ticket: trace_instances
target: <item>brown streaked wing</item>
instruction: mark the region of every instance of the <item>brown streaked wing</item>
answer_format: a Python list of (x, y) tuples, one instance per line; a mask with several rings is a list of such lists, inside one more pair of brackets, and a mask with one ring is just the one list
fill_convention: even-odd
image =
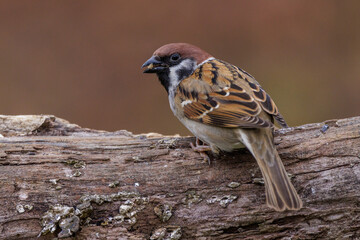
[(260, 103), (263, 110), (274, 117), (275, 120), (279, 123), (281, 127), (289, 127), (280, 113), (276, 105), (272, 99), (271, 99), (270, 95), (265, 92), (259, 84), (254, 78), (245, 78), (245, 80), (249, 85), (252, 90), (253, 91), (255, 100)]
[[(239, 81), (235, 81), (234, 76), (233, 68), (222, 63), (216, 60), (213, 60), (206, 63), (196, 70), (193, 75), (181, 82), (177, 91), (176, 97), (180, 98), (185, 116), (190, 119), (212, 125), (222, 127), (232, 127), (255, 128), (272, 126), (271, 123), (258, 116), (262, 110), (260, 104), (240, 86)], [(190, 93), (194, 91), (198, 93), (196, 97)]]

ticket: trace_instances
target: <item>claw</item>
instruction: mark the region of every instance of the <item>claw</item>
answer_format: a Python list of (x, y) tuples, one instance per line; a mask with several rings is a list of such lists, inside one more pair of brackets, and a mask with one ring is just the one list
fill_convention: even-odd
[(208, 146), (204, 144), (201, 144), (199, 139), (197, 137), (196, 139), (196, 145), (195, 145), (192, 143), (190, 143), (190, 145), (193, 150), (193, 151), (197, 152), (203, 157), (204, 161), (208, 162), (209, 166), (211, 162), (210, 158), (206, 152), (211, 151), (211, 148)]

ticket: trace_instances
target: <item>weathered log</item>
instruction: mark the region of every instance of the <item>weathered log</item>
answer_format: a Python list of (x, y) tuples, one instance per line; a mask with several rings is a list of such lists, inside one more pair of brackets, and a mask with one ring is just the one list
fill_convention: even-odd
[(85, 129), (53, 116), (0, 116), (0, 239), (45, 239), (73, 236), (80, 239), (360, 239), (360, 117), (329, 121), (276, 131), (275, 143), (286, 168), (304, 203), (304, 207), (299, 211), (276, 212), (266, 206), (260, 170), (246, 149), (230, 154), (213, 156), (210, 165), (189, 148), (189, 142), (195, 139), (190, 137), (170, 137), (153, 134), (134, 135), (126, 131), (108, 132)]

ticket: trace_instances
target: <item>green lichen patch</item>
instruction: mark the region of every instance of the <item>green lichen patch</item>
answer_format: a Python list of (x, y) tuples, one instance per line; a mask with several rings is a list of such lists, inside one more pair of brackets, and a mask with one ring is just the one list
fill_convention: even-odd
[(114, 217), (110, 217), (101, 223), (102, 225), (106, 225), (114, 221), (119, 222), (124, 222), (132, 225), (137, 222), (136, 215), (145, 208), (149, 201), (148, 197), (143, 197), (139, 194), (134, 192), (119, 192), (108, 195), (101, 195), (95, 194), (82, 196), (80, 199), (80, 203), (74, 207), (70, 207), (63, 205), (57, 204), (53, 206), (50, 206), (49, 210), (42, 216), (41, 225), (43, 228), (39, 236), (51, 233), (59, 232), (57, 235), (58, 238), (64, 238), (72, 236), (80, 229), (80, 225), (87, 225), (91, 221), (91, 217), (93, 214), (93, 209), (92, 204), (102, 205), (104, 203), (109, 203), (119, 201), (123, 201), (119, 208), (119, 214)]
[(156, 229), (153, 233), (150, 238), (150, 240), (163, 240), (165, 236), (167, 229), (165, 227), (161, 227), (161, 228)]
[(23, 213), (27, 210), (30, 211), (33, 209), (33, 205), (27, 204), (24, 205), (19, 203), (19, 204), (16, 205), (16, 209), (18, 212), (19, 213)]
[(136, 215), (145, 208), (146, 205), (148, 204), (149, 200), (147, 197), (137, 197), (135, 198), (126, 200), (119, 208), (119, 214), (114, 217), (114, 220), (118, 222), (124, 222), (133, 225), (137, 222)]
[(162, 139), (158, 141), (155, 145), (156, 148), (162, 149), (166, 148), (167, 149), (174, 149), (176, 148), (176, 144), (177, 140), (176, 138), (171, 138), (169, 139)]
[(238, 198), (237, 196), (233, 195), (226, 195), (222, 196), (213, 196), (205, 202), (209, 203), (207, 204), (212, 204), (216, 202), (218, 202), (221, 207), (225, 208), (232, 202)]
[(80, 177), (82, 174), (82, 172), (78, 170), (75, 170), (72, 174), (71, 176), (74, 177)]
[(80, 225), (80, 218), (77, 216), (76, 215), (60, 220), (59, 222), (59, 226), (61, 229), (61, 230), (58, 234), (58, 238), (64, 238), (72, 236), (75, 233), (79, 231)]
[(262, 185), (263, 187), (264, 183), (264, 179), (262, 178), (253, 178), (252, 182), (258, 185)]
[(119, 181), (115, 181), (111, 183), (108, 185), (110, 188), (115, 188), (119, 186), (120, 184), (120, 182)]
[(100, 194), (85, 195), (80, 198), (80, 202), (84, 203), (85, 202), (96, 203), (97, 205), (101, 205), (106, 202), (111, 203), (109, 202), (120, 201), (125, 201), (129, 199), (137, 198), (141, 197), (139, 193), (133, 192), (128, 192), (122, 191), (120, 192), (108, 195), (98, 195)]
[(51, 179), (48, 181), (54, 185), (57, 185), (58, 183), (58, 179)]
[(81, 218), (82, 219), (87, 219), (91, 215), (93, 211), (93, 207), (92, 207), (90, 202), (86, 202), (76, 205), (75, 214)]
[(23, 206), (25, 207), (24, 208), (28, 210), (29, 211), (31, 211), (33, 209), (33, 205), (27, 204)]
[(154, 207), (154, 213), (160, 218), (162, 222), (166, 222), (171, 218), (172, 214), (172, 206), (168, 204), (158, 204), (158, 205)]
[(180, 202), (189, 208), (194, 204), (196, 204), (202, 201), (203, 200), (200, 194), (193, 190), (189, 190), (191, 191), (187, 191), (185, 197)]
[(49, 181), (55, 188), (55, 190), (61, 190), (62, 188), (62, 186), (58, 185), (58, 181), (60, 180), (57, 179), (50, 179)]
[(236, 188), (240, 186), (241, 184), (238, 182), (232, 182), (227, 185), (229, 188)]
[(182, 152), (183, 150), (181, 149), (175, 149), (175, 150), (171, 152), (171, 156), (175, 158), (184, 158), (185, 156), (186, 155)]
[(98, 205), (101, 205), (105, 203), (110, 203), (120, 201), (124, 202), (119, 206), (119, 214), (113, 217), (111, 216), (101, 224), (108, 224), (114, 222), (121, 223), (123, 222), (132, 225), (134, 225), (137, 221), (136, 215), (145, 208), (149, 201), (148, 197), (142, 197), (139, 193), (133, 192), (120, 192), (108, 195), (100, 195), (96, 194), (92, 195), (88, 195), (81, 197), (80, 201), (83, 203), (94, 203)]
[(72, 236), (79, 231), (80, 224), (84, 225), (88, 223), (90, 220), (89, 216), (93, 213), (93, 208), (89, 202), (79, 204), (75, 207), (70, 207), (63, 205), (57, 204), (53, 206), (50, 206), (49, 210), (42, 216), (41, 226), (44, 227), (39, 235), (44, 235), (48, 233), (53, 233), (58, 230), (60, 231), (57, 235), (58, 238), (64, 238)]
[(181, 238), (182, 234), (181, 227), (179, 226), (174, 226), (168, 225), (170, 226), (161, 227), (155, 230), (152, 235), (151, 234), (150, 240), (178, 240)]
[[(50, 232), (50, 233), (54, 233), (58, 228), (61, 228), (61, 236), (63, 237), (70, 236), (75, 232), (71, 232), (71, 230), (76, 229), (73, 225), (74, 224), (68, 225), (67, 225), (62, 221), (68, 218), (72, 219), (75, 215), (75, 212), (73, 207), (64, 206), (64, 205), (57, 204), (53, 206), (50, 206), (49, 210), (42, 216), (41, 224), (42, 228), (40, 235), (44, 235)], [(63, 222), (62, 227), (59, 226), (60, 222)], [(71, 222), (70, 219), (69, 222)]]
[(287, 174), (290, 179), (294, 179), (295, 177), (295, 175), (288, 173)]
[(67, 165), (72, 166), (72, 167), (77, 169), (81, 168), (82, 169), (86, 167), (86, 165), (85, 161), (79, 160), (75, 158), (71, 157), (64, 163)]
[(25, 211), (24, 206), (22, 204), (18, 204), (17, 206), (16, 204), (16, 210), (20, 213), (24, 213)]

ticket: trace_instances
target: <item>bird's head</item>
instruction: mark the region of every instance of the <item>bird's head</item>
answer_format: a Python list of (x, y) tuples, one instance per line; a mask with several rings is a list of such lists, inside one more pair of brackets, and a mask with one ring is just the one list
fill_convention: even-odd
[(195, 46), (190, 44), (184, 43), (173, 43), (162, 46), (153, 53), (152, 57), (145, 62), (142, 66), (142, 68), (145, 68), (144, 73), (156, 73), (161, 83), (169, 93), (169, 89), (177, 86), (182, 80), (191, 75), (198, 66), (205, 61), (212, 57), (210, 54)]

